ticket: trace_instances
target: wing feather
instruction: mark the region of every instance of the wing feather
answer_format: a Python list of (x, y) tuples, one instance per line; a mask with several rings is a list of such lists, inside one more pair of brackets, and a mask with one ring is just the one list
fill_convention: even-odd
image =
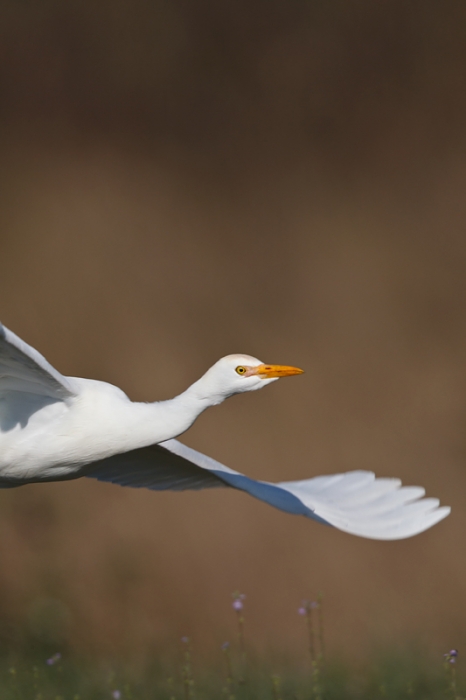
[(103, 481), (107, 481), (124, 486), (157, 490), (196, 490), (205, 488), (227, 486), (224, 482), (212, 472), (200, 468), (193, 463), (173, 453), (161, 445), (155, 444), (150, 446), (115, 455), (93, 463), (87, 469), (85, 475)]
[(447, 507), (440, 508), (438, 499), (423, 499), (425, 491), (420, 487), (402, 487), (399, 479), (377, 479), (372, 472), (359, 471), (275, 484), (254, 480), (227, 467), (213, 459), (186, 446), (176, 440), (170, 440), (163, 443), (114, 456), (90, 465), (86, 472), (87, 476), (127, 486), (142, 487), (157, 490), (180, 490), (227, 486), (241, 490), (285, 512), (302, 515), (352, 534), (374, 539), (389, 540), (406, 538), (424, 531), (447, 516), (451, 509)]
[(50, 365), (43, 356), (0, 323), (0, 394), (10, 391), (24, 392), (59, 399), (65, 399), (76, 395), (71, 381), (62, 375)]

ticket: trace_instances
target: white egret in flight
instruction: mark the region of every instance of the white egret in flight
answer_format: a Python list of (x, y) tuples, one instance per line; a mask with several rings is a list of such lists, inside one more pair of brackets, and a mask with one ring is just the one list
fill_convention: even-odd
[(253, 480), (186, 446), (174, 439), (189, 428), (206, 408), (220, 403), (233, 394), (260, 389), (284, 376), (300, 374), (302, 370), (293, 367), (265, 364), (248, 355), (231, 355), (221, 359), (183, 393), (169, 400), (152, 403), (134, 403), (118, 388), (105, 382), (63, 376), (48, 363), (42, 355), (0, 324), (0, 488), (32, 483), (75, 479), (84, 476), (127, 486), (161, 490), (199, 489), (223, 486), (241, 490), (288, 513), (299, 514), (359, 536), (385, 540), (406, 538), (426, 530), (449, 514), (449, 507), (439, 507), (438, 499), (424, 498), (424, 489), (417, 487), (402, 487), (398, 479), (376, 478), (372, 472), (361, 471), (276, 483)]

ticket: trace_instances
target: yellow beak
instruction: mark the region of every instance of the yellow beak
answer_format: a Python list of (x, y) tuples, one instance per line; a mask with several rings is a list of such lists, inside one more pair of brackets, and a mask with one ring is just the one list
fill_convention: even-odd
[(263, 364), (252, 368), (248, 372), (249, 375), (258, 375), (264, 379), (289, 376), (301, 374), (305, 371), (294, 366), (270, 365)]

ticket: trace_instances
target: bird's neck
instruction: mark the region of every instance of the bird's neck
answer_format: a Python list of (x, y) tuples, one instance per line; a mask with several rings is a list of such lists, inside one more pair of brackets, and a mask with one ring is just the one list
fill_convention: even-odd
[(171, 399), (144, 405), (146, 408), (144, 422), (151, 442), (161, 442), (178, 436), (187, 430), (204, 410), (223, 401), (226, 396), (205, 393), (201, 379), (188, 388), (185, 392)]

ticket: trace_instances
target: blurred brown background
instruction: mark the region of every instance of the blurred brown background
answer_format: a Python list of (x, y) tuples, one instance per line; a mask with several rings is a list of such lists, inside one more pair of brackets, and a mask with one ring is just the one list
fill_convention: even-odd
[(377, 645), (424, 643), (436, 654), (465, 645), (466, 405), (466, 196), (466, 5), (462, 2), (272, 0), (171, 2), (167, 0), (57, 1), (2, 0), (0, 8), (0, 316), (3, 322), (44, 354), (62, 373), (111, 381), (139, 401), (166, 398), (180, 392), (221, 355), (244, 351), (266, 361), (302, 365), (307, 374), (253, 395), (238, 397), (200, 417), (185, 442), (252, 476), (276, 481), (360, 468), (420, 485), (454, 509), (451, 518), (413, 540), (385, 544), (359, 539), (283, 514), (236, 492), (157, 494), (86, 481), (26, 487), (0, 494), (0, 629), (5, 647), (26, 635), (47, 636), (56, 646), (65, 637), (75, 648), (100, 654), (139, 652), (176, 646), (181, 634), (191, 635), (199, 649), (209, 650), (235, 634), (230, 592), (236, 589), (246, 592), (248, 636), (255, 647), (305, 654), (303, 621), (295, 614), (302, 598), (325, 592), (328, 649), (358, 656)]

